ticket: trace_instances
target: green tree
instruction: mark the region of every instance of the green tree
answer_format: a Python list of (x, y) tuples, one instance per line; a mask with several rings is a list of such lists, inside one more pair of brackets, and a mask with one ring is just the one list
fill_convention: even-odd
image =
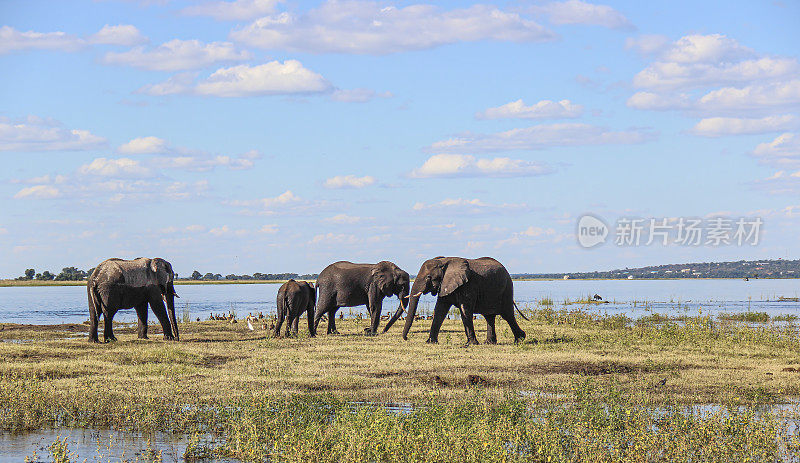
[(200, 280), (202, 277), (201, 273), (199, 271), (195, 270), (194, 270), (191, 276), (191, 279), (194, 280)]
[(37, 272), (33, 269), (26, 269), (24, 273), (27, 280), (29, 280), (33, 279), (36, 273)]

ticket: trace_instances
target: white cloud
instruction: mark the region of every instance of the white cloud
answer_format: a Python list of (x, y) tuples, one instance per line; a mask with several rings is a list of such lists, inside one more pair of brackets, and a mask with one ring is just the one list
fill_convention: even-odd
[(662, 58), (666, 62), (687, 63), (715, 63), (736, 61), (756, 55), (753, 50), (742, 46), (735, 40), (720, 34), (711, 34), (709, 35), (693, 35), (685, 36), (676, 41), (664, 54)]
[(563, 123), (561, 124), (537, 125), (525, 128), (518, 128), (503, 132), (488, 134), (468, 134), (458, 137), (436, 142), (429, 147), (428, 151), (440, 153), (452, 152), (459, 153), (474, 153), (498, 151), (542, 149), (554, 146), (570, 146), (612, 144), (627, 144), (640, 143), (654, 139), (654, 133), (636, 128), (626, 131), (610, 131), (601, 127), (579, 123)]
[(648, 35), (641, 35), (637, 37), (630, 37), (626, 39), (625, 44), (626, 49), (634, 50), (640, 54), (645, 56), (655, 54), (664, 50), (669, 43), (669, 38), (662, 35), (650, 34)]
[(416, 178), (459, 177), (522, 177), (542, 175), (553, 172), (550, 168), (539, 163), (504, 157), (488, 158), (476, 158), (470, 155), (452, 154), (438, 154), (432, 156), (419, 168), (412, 171), (411, 176)]
[(306, 215), (316, 211), (326, 204), (324, 201), (315, 201), (307, 200), (296, 195), (289, 189), (283, 193), (274, 197), (268, 197), (257, 199), (235, 200), (224, 201), (224, 204), (236, 207), (241, 207), (240, 213), (246, 215), (260, 215), (264, 216), (283, 215)]
[(343, 176), (336, 176), (329, 178), (324, 182), (323, 187), (331, 189), (357, 189), (366, 187), (374, 184), (376, 180), (374, 177), (370, 176), (357, 177), (353, 175), (347, 175)]
[(143, 165), (138, 161), (127, 158), (109, 159), (101, 157), (94, 159), (91, 163), (81, 166), (78, 170), (79, 174), (107, 177), (143, 177), (151, 175), (151, 170)]
[(124, 154), (161, 154), (170, 152), (171, 149), (166, 141), (160, 138), (151, 136), (132, 139), (132, 140), (127, 143), (122, 145), (118, 148), (118, 152)]
[(181, 75), (159, 84), (145, 86), (139, 91), (153, 95), (188, 94), (223, 97), (239, 97), (263, 95), (300, 94), (326, 93), (332, 90), (332, 85), (320, 75), (304, 67), (299, 61), (287, 59), (284, 63), (274, 61), (258, 66), (241, 65), (218, 69), (207, 78), (195, 84), (189, 75)]
[(62, 195), (61, 191), (57, 188), (49, 185), (34, 185), (36, 186), (27, 187), (22, 189), (14, 195), (14, 199), (52, 199), (61, 197)]
[(474, 5), (464, 9), (443, 10), (433, 5), (416, 4), (400, 8), (370, 1), (341, 1), (331, 0), (301, 15), (286, 12), (262, 18), (245, 27), (233, 30), (231, 39), (256, 47), (315, 53), (387, 54), (412, 50), (426, 49), (451, 43), (490, 40), (494, 41), (533, 42), (549, 41), (556, 38), (555, 34), (540, 25), (517, 14), (503, 11), (489, 5)]
[(211, 170), (217, 167), (227, 167), (233, 170), (250, 169), (255, 165), (255, 161), (261, 158), (260, 152), (252, 150), (239, 156), (212, 154), (197, 150), (173, 146), (163, 139), (151, 136), (132, 139), (118, 148), (118, 152), (125, 154), (157, 154), (166, 155), (155, 158), (149, 163), (157, 167), (168, 169), (179, 169), (198, 172)]
[(0, 29), (0, 54), (32, 49), (37, 49), (67, 51), (77, 51), (84, 47), (85, 43), (83, 40), (76, 36), (62, 32), (55, 32), (43, 33), (31, 31), (23, 32), (9, 26), (2, 26)]
[(756, 157), (764, 164), (792, 166), (800, 166), (800, 136), (794, 133), (784, 133), (775, 138), (774, 141), (758, 144), (751, 154)]
[(361, 103), (370, 101), (376, 98), (389, 98), (393, 96), (391, 92), (386, 92), (378, 93), (373, 90), (364, 88), (358, 88), (349, 90), (337, 89), (331, 95), (331, 99), (335, 101)]
[(563, 100), (556, 102), (549, 100), (542, 100), (530, 106), (525, 106), (524, 101), (520, 99), (498, 107), (489, 108), (482, 112), (476, 113), (476, 118), (481, 119), (502, 119), (506, 118), (539, 119), (575, 118), (581, 116), (583, 112), (583, 106), (574, 104), (567, 100)]
[(637, 92), (628, 99), (626, 103), (628, 107), (647, 110), (664, 110), (687, 109), (691, 108), (694, 104), (688, 94), (659, 94), (651, 92)]
[(800, 80), (795, 79), (790, 81), (764, 84), (749, 85), (741, 88), (726, 87), (711, 91), (700, 98), (698, 102), (698, 107), (706, 111), (750, 111), (764, 109), (796, 107), (800, 106)]
[(692, 130), (693, 134), (708, 137), (717, 137), (727, 135), (734, 135), (764, 133), (782, 131), (793, 128), (798, 127), (798, 118), (792, 115), (783, 115), (779, 116), (770, 116), (758, 119), (748, 118), (734, 118), (722, 117), (706, 118), (699, 121)]
[(477, 215), (507, 213), (523, 211), (527, 209), (527, 204), (518, 204), (508, 203), (496, 204), (488, 203), (479, 199), (449, 198), (436, 203), (428, 204), (420, 202), (415, 203), (412, 209), (416, 212), (421, 213), (438, 213), (444, 211), (448, 214), (457, 215)]
[(634, 27), (626, 17), (611, 7), (606, 5), (600, 5), (587, 3), (579, 0), (569, 0), (561, 2), (555, 2), (540, 6), (531, 7), (532, 11), (548, 15), (551, 23), (558, 24), (575, 24), (596, 25), (616, 29), (633, 29)]
[(0, 117), (0, 151), (21, 151), (25, 152), (42, 151), (73, 151), (99, 149), (105, 147), (106, 140), (85, 130), (63, 128), (59, 122), (34, 116), (30, 116), (21, 121), (13, 121)]
[(181, 40), (175, 39), (153, 48), (138, 47), (122, 52), (109, 52), (103, 58), (104, 64), (126, 65), (150, 70), (167, 71), (178, 71), (206, 67), (216, 63), (223, 62), (241, 61), (253, 57), (248, 51), (237, 51), (232, 43), (224, 42), (203, 43), (198, 40)]
[(788, 172), (782, 170), (763, 180), (759, 180), (753, 183), (753, 187), (773, 195), (781, 195), (786, 194), (797, 195), (800, 191), (800, 171)]
[(217, 167), (227, 167), (232, 170), (244, 170), (252, 168), (255, 164), (255, 160), (260, 159), (261, 155), (257, 151), (253, 150), (236, 157), (224, 155), (180, 155), (160, 157), (154, 159), (153, 163), (159, 167), (171, 169), (179, 169), (191, 171), (202, 172), (211, 170)]
[(355, 224), (363, 222), (366, 219), (362, 217), (352, 216), (345, 214), (337, 214), (337, 215), (323, 219), (324, 222), (336, 224)]
[(105, 25), (102, 29), (93, 35), (88, 39), (90, 43), (105, 45), (132, 46), (148, 42), (148, 39), (142, 35), (140, 31), (133, 25)]
[(225, 21), (248, 20), (269, 14), (275, 11), (276, 4), (282, 0), (236, 0), (234, 1), (217, 1), (204, 3), (187, 7), (181, 10), (181, 13), (188, 16), (208, 16), (220, 21)]
[(797, 60), (793, 58), (780, 58), (764, 57), (755, 59), (732, 63), (725, 62), (716, 64), (706, 63), (657, 62), (650, 65), (635, 76), (633, 82), (635, 87), (669, 90), (741, 83), (763, 80), (770, 80), (795, 76), (800, 70)]

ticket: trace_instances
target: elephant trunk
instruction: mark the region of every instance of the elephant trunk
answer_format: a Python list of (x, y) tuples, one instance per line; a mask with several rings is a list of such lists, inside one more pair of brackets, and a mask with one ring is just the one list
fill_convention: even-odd
[(403, 330), (403, 339), (407, 341), (407, 336), (410, 329), (413, 323), (420, 297), (421, 297), (421, 293), (417, 293), (409, 297), (408, 309), (405, 324)]
[(176, 341), (179, 340), (179, 335), (176, 316), (175, 309), (175, 303), (174, 301), (175, 297), (178, 297), (176, 292), (174, 288), (174, 283), (170, 282), (168, 285), (165, 297), (167, 303), (168, 315), (173, 336)]
[(383, 333), (386, 333), (390, 328), (399, 318), (406, 309), (406, 301), (409, 297), (409, 284), (405, 284), (398, 295), (399, 301), (399, 305), (395, 313), (387, 323), (383, 330)]

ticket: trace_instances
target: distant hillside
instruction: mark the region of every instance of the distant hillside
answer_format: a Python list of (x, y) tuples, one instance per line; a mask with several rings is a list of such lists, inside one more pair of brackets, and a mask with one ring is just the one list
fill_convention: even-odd
[(517, 274), (511, 275), (515, 278), (554, 278), (558, 279), (566, 277), (573, 279), (627, 279), (631, 277), (635, 279), (693, 278), (800, 278), (800, 260), (778, 260), (739, 261), (733, 262), (710, 262), (660, 265), (637, 268), (629, 268), (604, 271), (569, 273)]

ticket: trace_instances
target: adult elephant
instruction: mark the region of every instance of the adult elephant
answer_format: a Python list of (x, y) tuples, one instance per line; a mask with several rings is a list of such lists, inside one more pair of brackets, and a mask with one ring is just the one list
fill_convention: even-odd
[[(514, 311), (516, 305), (513, 298), (513, 282), (506, 268), (499, 262), (492, 258), (467, 259), (459, 257), (436, 257), (423, 263), (416, 277), (411, 292), (402, 339), (406, 339), (415, 317), (419, 299), (422, 294), (438, 295), (434, 311), (433, 319), (427, 342), (437, 344), (439, 330), (451, 306), (459, 307), (467, 339), (467, 344), (478, 344), (473, 324), (473, 314), (482, 314), (487, 322), (487, 343), (494, 345), (497, 341), (495, 327), (495, 317), (499, 315), (508, 322), (517, 343), (525, 338), (525, 333), (519, 326), (515, 318)], [(400, 307), (385, 327), (384, 332), (398, 319), (402, 312)]]
[(366, 305), (371, 318), (371, 325), (366, 331), (372, 335), (376, 335), (381, 314), (383, 298), (397, 295), (400, 299), (400, 307), (404, 308), (404, 300), (408, 298), (410, 282), (409, 274), (391, 262), (383, 261), (376, 264), (360, 264), (344, 261), (339, 261), (328, 266), (319, 274), (316, 285), (319, 291), (316, 308), (314, 324), (315, 333), (320, 320), (323, 315), (328, 314), (328, 334), (338, 333), (335, 324), (335, 313), (341, 307), (350, 307), (362, 305)]
[(148, 304), (162, 325), (164, 340), (179, 340), (177, 322), (175, 314), (174, 299), (177, 295), (174, 288), (174, 273), (170, 262), (160, 258), (139, 258), (131, 260), (113, 258), (104, 261), (97, 266), (89, 277), (87, 283), (90, 320), (89, 335), (89, 342), (98, 342), (98, 320), (101, 313), (104, 318), (104, 338), (106, 342), (115, 340), (112, 323), (116, 312), (123, 309), (135, 308), (138, 319), (138, 338), (147, 339)]
[(316, 300), (316, 293), (314, 287), (305, 281), (297, 281), (290, 279), (279, 288), (277, 295), (277, 321), (274, 332), (275, 338), (280, 336), (281, 326), (286, 318), (286, 337), (290, 336), (290, 328), (296, 336), (298, 332), (299, 318), (303, 311), (307, 312), (309, 332), (312, 336), (315, 334), (314, 325), (314, 312)]

